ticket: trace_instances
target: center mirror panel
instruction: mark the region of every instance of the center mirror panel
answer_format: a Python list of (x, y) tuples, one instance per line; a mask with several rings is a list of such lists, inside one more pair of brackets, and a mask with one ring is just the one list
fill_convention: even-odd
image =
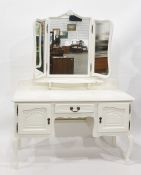
[(64, 74), (81, 75), (87, 75), (88, 73), (88, 63), (89, 35), (90, 22), (90, 18), (83, 18), (79, 21), (70, 21), (69, 17), (67, 18), (50, 18), (50, 58), (49, 64), (50, 62), (49, 69), (49, 73), (52, 74), (56, 74), (60, 75)]

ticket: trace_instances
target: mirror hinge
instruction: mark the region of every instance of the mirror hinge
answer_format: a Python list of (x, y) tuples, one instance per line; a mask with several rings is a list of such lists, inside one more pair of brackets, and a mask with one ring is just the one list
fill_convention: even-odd
[(47, 65), (46, 63), (46, 73), (47, 71), (48, 63)]
[(129, 121), (129, 131), (130, 129), (130, 119)]
[(92, 72), (92, 62), (90, 65), (90, 72)]
[(92, 27), (91, 31), (93, 34), (93, 24)]
[(46, 27), (46, 31), (48, 34), (48, 24)]
[(18, 132), (18, 124), (17, 122), (16, 128), (17, 134)]
[(129, 104), (129, 114), (131, 114), (131, 104)]
[(17, 106), (17, 117), (18, 115), (18, 104)]

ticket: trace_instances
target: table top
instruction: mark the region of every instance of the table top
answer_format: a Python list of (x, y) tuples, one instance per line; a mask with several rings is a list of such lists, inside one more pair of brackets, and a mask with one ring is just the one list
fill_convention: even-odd
[(24, 84), (20, 85), (19, 85), (15, 93), (13, 100), (15, 102), (64, 102), (62, 101), (75, 102), (77, 101), (82, 102), (104, 102), (108, 101), (109, 102), (118, 101), (116, 102), (132, 101), (135, 99), (134, 98), (128, 94), (120, 90), (116, 89), (111, 90), (105, 89), (93, 89), (95, 90), (89, 89), (48, 89), (47, 86), (36, 85), (31, 83)]

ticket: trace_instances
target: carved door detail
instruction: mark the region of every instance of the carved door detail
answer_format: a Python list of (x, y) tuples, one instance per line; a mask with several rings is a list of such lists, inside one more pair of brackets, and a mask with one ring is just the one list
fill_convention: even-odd
[(26, 134), (45, 134), (50, 133), (50, 128), (51, 122), (47, 122), (50, 120), (50, 105), (38, 104), (20, 104), (19, 107), (19, 114), (18, 118), (19, 128), (19, 133)]
[(129, 104), (127, 103), (100, 103), (98, 107), (98, 126), (99, 132), (121, 132), (126, 131), (128, 130), (129, 116)]

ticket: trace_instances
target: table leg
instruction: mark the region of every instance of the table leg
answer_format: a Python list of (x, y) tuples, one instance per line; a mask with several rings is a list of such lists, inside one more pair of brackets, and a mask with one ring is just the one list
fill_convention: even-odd
[(128, 146), (127, 151), (125, 155), (126, 162), (127, 161), (128, 161), (130, 157), (132, 151), (133, 145), (133, 137), (130, 133), (128, 136)]

